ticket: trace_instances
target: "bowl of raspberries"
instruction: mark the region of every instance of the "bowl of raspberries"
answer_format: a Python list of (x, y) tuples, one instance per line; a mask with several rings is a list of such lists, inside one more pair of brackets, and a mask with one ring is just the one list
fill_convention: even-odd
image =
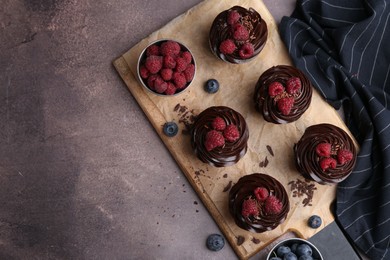
[(183, 44), (177, 41), (169, 39), (162, 39), (151, 43), (142, 51), (139, 57), (137, 67), (137, 72), (139, 80), (144, 87), (155, 94), (162, 96), (168, 96), (177, 95), (181, 93), (189, 87), (195, 76), (196, 67), (195, 60), (190, 50)]
[(289, 238), (284, 240), (283, 240), (278, 243), (272, 248), (267, 256), (266, 260), (322, 260), (324, 259), (320, 252), (316, 246), (310, 242), (304, 239), (298, 238)]

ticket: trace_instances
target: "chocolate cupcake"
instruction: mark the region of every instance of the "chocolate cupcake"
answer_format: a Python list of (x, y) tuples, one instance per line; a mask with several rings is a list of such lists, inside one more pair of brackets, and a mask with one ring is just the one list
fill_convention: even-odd
[(269, 68), (259, 78), (255, 88), (254, 97), (255, 107), (263, 116), (266, 121), (278, 124), (293, 122), (299, 119), (308, 108), (311, 102), (312, 94), (312, 84), (302, 72), (294, 67), (285, 65), (280, 65)]
[(341, 182), (350, 175), (355, 165), (357, 152), (353, 142), (349, 135), (342, 129), (334, 125), (323, 123), (325, 124), (319, 124), (308, 127), (301, 138), (294, 146), (294, 150), (296, 166), (298, 170), (305, 178), (313, 180), (321, 184), (332, 184)]
[(212, 107), (209, 107), (198, 115), (192, 127), (191, 134), (191, 144), (197, 156), (201, 161), (217, 167), (221, 167), (233, 165), (239, 161), (247, 152), (247, 143), (249, 136), (249, 132), (245, 120), (241, 114), (228, 107), (222, 106), (216, 106)]
[(274, 229), (285, 220), (290, 208), (288, 196), (286, 191), (281, 183), (274, 178), (268, 175), (259, 173), (254, 173), (240, 178), (236, 184), (231, 189), (229, 195), (229, 210), (234, 219), (236, 224), (241, 228), (253, 232), (260, 233)]
[(247, 9), (240, 6), (235, 6), (220, 13), (213, 22), (209, 34), (209, 42), (212, 52), (221, 59), (228, 62), (237, 64), (246, 62), (250, 60), (260, 53), (266, 43), (268, 31), (267, 30), (267, 25), (258, 12), (252, 8)]

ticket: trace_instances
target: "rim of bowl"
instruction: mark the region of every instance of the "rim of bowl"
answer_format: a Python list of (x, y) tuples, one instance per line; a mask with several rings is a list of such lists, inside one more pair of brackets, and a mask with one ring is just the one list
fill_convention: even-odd
[(277, 248), (283, 244), (287, 242), (294, 241), (299, 241), (303, 243), (305, 243), (312, 247), (312, 249), (314, 249), (319, 256), (320, 258), (318, 259), (323, 260), (325, 260), (324, 259), (320, 251), (314, 244), (307, 240), (301, 238), (295, 237), (297, 238), (288, 238), (280, 241), (272, 247), (267, 255), (266, 260), (268, 260), (272, 257), (271, 255), (276, 249)]
[[(170, 97), (179, 95), (185, 92), (190, 86), (194, 80), (196, 75), (197, 69), (195, 58), (192, 51), (184, 44), (181, 42), (174, 39), (168, 38), (163, 38), (154, 41), (148, 44), (141, 52), (138, 58), (137, 65), (137, 74), (138, 80), (145, 89), (150, 92), (158, 96)], [(195, 70), (193, 78), (184, 89), (176, 93), (171, 95), (167, 95), (162, 93), (158, 93), (149, 88), (144, 82), (139, 70), (141, 62), (148, 47), (152, 46), (154, 44), (162, 42), (166, 42), (167, 41), (172, 41), (176, 42), (183, 47), (188, 51), (189, 51), (192, 57), (192, 62), (195, 66)]]

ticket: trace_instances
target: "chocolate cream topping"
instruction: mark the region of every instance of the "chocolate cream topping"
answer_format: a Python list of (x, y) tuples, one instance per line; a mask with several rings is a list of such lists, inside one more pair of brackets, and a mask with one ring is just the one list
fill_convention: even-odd
[[(209, 107), (198, 115), (193, 125), (191, 133), (191, 145), (199, 159), (204, 162), (217, 167), (223, 167), (233, 165), (239, 161), (247, 152), (247, 143), (249, 136), (249, 132), (245, 120), (241, 114), (228, 107), (222, 106), (216, 106), (212, 107)], [(234, 142), (227, 142), (226, 140), (224, 147), (217, 147), (210, 151), (207, 151), (204, 145), (207, 132), (211, 130), (211, 124), (215, 117), (221, 117), (226, 123), (226, 125), (232, 124), (236, 125), (239, 131), (240, 135), (239, 139)]]
[[(220, 13), (215, 19), (212, 24), (209, 34), (209, 43), (212, 51), (216, 56), (225, 61), (233, 63), (242, 63), (250, 60), (261, 52), (266, 42), (268, 32), (267, 25), (258, 12), (252, 8), (247, 9), (240, 6), (235, 6), (231, 8)], [(243, 25), (248, 29), (249, 33), (249, 39), (245, 41), (240, 42), (240, 46), (245, 43), (248, 42), (252, 43), (254, 47), (254, 53), (252, 58), (247, 59), (243, 59), (239, 56), (238, 51), (239, 47), (233, 54), (227, 55), (224, 54), (219, 51), (219, 47), (222, 42), (227, 39), (232, 38), (231, 33), (230, 27), (227, 22), (227, 18), (230, 11), (236, 10), (241, 16), (241, 20)]]
[[(311, 179), (321, 184), (329, 184), (341, 182), (349, 176), (355, 165), (357, 152), (353, 142), (349, 135), (345, 131), (338, 127), (333, 125), (323, 123), (325, 124), (319, 124), (308, 127), (299, 141), (294, 146), (294, 150), (297, 170), (306, 178)], [(353, 156), (352, 160), (343, 164), (337, 163), (336, 169), (328, 169), (325, 171), (322, 170), (319, 163), (320, 158), (315, 151), (317, 144), (325, 142), (332, 144), (333, 149), (332, 153), (337, 153), (337, 149), (346, 149), (352, 152)]]
[[(280, 65), (269, 68), (259, 78), (255, 87), (254, 100), (256, 109), (261, 113), (266, 121), (279, 124), (292, 122), (298, 120), (308, 108), (311, 102), (312, 94), (312, 84), (302, 72), (294, 67), (285, 65)], [(275, 100), (268, 95), (268, 88), (271, 83), (277, 81), (284, 85), (290, 77), (296, 77), (300, 78), (302, 86), (298, 93), (290, 96), (293, 96), (295, 100), (290, 114), (284, 116), (278, 109)]]
[[(243, 229), (253, 232), (259, 233), (271, 230), (275, 228), (285, 220), (290, 208), (288, 196), (286, 191), (281, 183), (274, 178), (268, 175), (260, 173), (254, 173), (242, 177), (231, 189), (229, 195), (229, 210), (234, 219), (236, 224)], [(241, 213), (242, 211), (242, 205), (244, 200), (251, 196), (255, 198), (254, 191), (258, 187), (265, 187), (270, 191), (270, 195), (276, 196), (281, 202), (283, 206), (281, 212), (277, 214), (267, 215), (260, 211), (260, 215), (256, 217), (251, 216), (247, 217), (243, 217)]]

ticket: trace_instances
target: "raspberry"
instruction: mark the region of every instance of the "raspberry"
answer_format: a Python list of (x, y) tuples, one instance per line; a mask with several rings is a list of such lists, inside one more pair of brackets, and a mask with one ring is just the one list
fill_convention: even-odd
[(141, 65), (139, 70), (140, 74), (141, 77), (145, 79), (149, 77), (149, 73), (150, 74), (148, 69), (143, 65)]
[(213, 129), (219, 131), (223, 131), (226, 127), (226, 123), (224, 119), (220, 117), (215, 117), (211, 124), (211, 125)]
[(163, 61), (162, 57), (161, 56), (157, 56), (153, 55), (148, 57), (147, 57), (145, 61), (145, 66), (149, 71), (150, 73), (155, 74), (159, 72), (162, 67)]
[(332, 169), (336, 168), (337, 164), (337, 162), (334, 158), (328, 157), (329, 158), (324, 158), (321, 160), (320, 161), (320, 166), (323, 171), (326, 171), (328, 169)]
[(230, 25), (232, 25), (238, 22), (241, 17), (241, 16), (237, 11), (233, 10), (231, 11), (230, 11), (228, 15), (227, 22)]
[(265, 200), (264, 209), (264, 211), (266, 215), (270, 215), (277, 214), (281, 212), (283, 206), (279, 199), (272, 195)]
[(174, 83), (176, 88), (178, 89), (182, 89), (186, 86), (187, 82), (187, 81), (183, 73), (179, 72), (174, 72), (172, 77), (173, 83)]
[(279, 110), (282, 114), (283, 115), (289, 115), (294, 104), (294, 98), (292, 97), (285, 97), (287, 98), (282, 98), (277, 101), (277, 106)]
[(180, 72), (184, 71), (187, 67), (188, 63), (187, 62), (184, 58), (180, 57), (176, 58), (176, 71)]
[(154, 84), (156, 80), (159, 76), (156, 74), (152, 74), (154, 75), (150, 75), (147, 80), (147, 84), (150, 89), (154, 90)]
[(330, 157), (331, 151), (331, 145), (332, 144), (328, 143), (323, 142), (325, 143), (320, 143), (316, 146), (315, 150), (317, 155), (321, 157)]
[(240, 136), (240, 134), (236, 126), (232, 124), (227, 126), (226, 127), (223, 132), (223, 135), (228, 142), (233, 142), (237, 140)]
[(160, 73), (160, 74), (163, 80), (164, 79), (166, 81), (167, 81), (171, 80), (173, 72), (172, 69), (166, 68), (165, 68), (161, 70)]
[(170, 56), (164, 56), (163, 61), (163, 67), (165, 68), (174, 69), (176, 66), (176, 62), (174, 57)]
[(338, 163), (342, 164), (346, 164), (344, 163), (351, 161), (353, 159), (353, 155), (352, 152), (346, 149), (340, 149), (337, 153), (337, 159)]
[(239, 56), (243, 59), (247, 59), (252, 57), (254, 52), (254, 48), (252, 44), (248, 42), (242, 45), (239, 51)]
[(210, 130), (206, 135), (205, 140), (205, 144), (204, 144), (207, 151), (210, 151), (217, 147), (222, 147), (225, 143), (225, 141), (223, 135), (219, 132), (215, 130)]
[(176, 90), (176, 89), (175, 85), (171, 82), (168, 82), (168, 85), (166, 91), (165, 89), (165, 94), (167, 95), (171, 95), (175, 94)]
[(255, 196), (257, 200), (257, 201), (262, 202), (262, 201), (266, 200), (266, 199), (269, 195), (269, 190), (264, 187), (257, 187), (254, 191)]
[(224, 54), (232, 54), (236, 49), (237, 48), (233, 40), (229, 39), (222, 41), (219, 47), (219, 51)]
[(146, 50), (146, 55), (149, 56), (155, 55), (156, 56), (160, 55), (160, 50), (159, 46), (158, 46), (154, 44), (154, 45), (149, 46)]
[(301, 86), (301, 82), (300, 78), (296, 77), (292, 77), (288, 79), (286, 83), (286, 89), (289, 94), (293, 94), (297, 93), (300, 90)]
[(250, 216), (254, 216), (254, 217), (259, 215), (259, 210), (258, 205), (256, 201), (256, 200), (250, 198), (245, 200), (244, 200), (242, 204), (242, 209), (241, 213), (244, 218), (246, 218)]
[(280, 94), (284, 92), (284, 88), (282, 84), (280, 82), (274, 81), (276, 82), (273, 82), (269, 85), (268, 90), (268, 94), (272, 97), (278, 96)]
[(189, 51), (185, 51), (181, 53), (180, 56), (181, 57), (186, 60), (186, 61), (188, 64), (191, 63), (192, 59), (192, 56), (190, 52)]
[(232, 26), (233, 34), (233, 39), (237, 40), (238, 41), (244, 41), (248, 39), (249, 37), (249, 32), (245, 26), (241, 24), (236, 24)]
[(166, 90), (168, 86), (167, 82), (163, 81), (161, 77), (161, 80), (159, 80), (159, 78), (155, 80), (154, 85), (155, 91), (158, 93), (164, 93)]
[(180, 53), (181, 49), (179, 44), (177, 42), (171, 41), (167, 41), (163, 43), (162, 43), (160, 47), (160, 53), (164, 56), (176, 56)]
[(188, 64), (187, 68), (183, 71), (185, 77), (187, 81), (188, 82), (192, 81), (193, 78), (195, 74), (195, 65), (193, 64)]

